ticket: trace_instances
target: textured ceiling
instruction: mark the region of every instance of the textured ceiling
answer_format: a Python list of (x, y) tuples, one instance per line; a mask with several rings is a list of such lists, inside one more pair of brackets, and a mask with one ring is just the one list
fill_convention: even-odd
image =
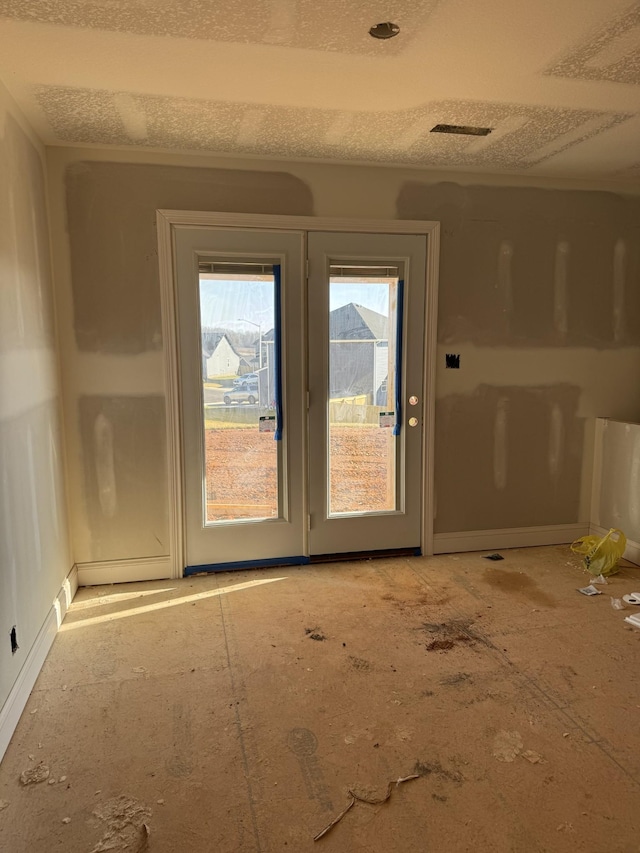
[(547, 71), (548, 75), (586, 80), (606, 80), (621, 83), (640, 84), (640, 5), (636, 4), (625, 13), (612, 20), (608, 20), (588, 38)]
[[(459, 101), (430, 103), (411, 110), (371, 113), (283, 107), (256, 107), (249, 104), (193, 100), (69, 88), (38, 87), (36, 97), (59, 140), (70, 142), (149, 146), (168, 149), (184, 148), (271, 156), (333, 158), (416, 165), (426, 162), (435, 167), (490, 167), (510, 170), (527, 169), (582, 141), (589, 139), (632, 117), (628, 114)], [(451, 124), (471, 124), (495, 128), (489, 137), (445, 136), (428, 132), (439, 121)]]
[[(105, 0), (1, 0), (0, 16), (12, 19), (136, 34), (252, 44), (270, 44), (309, 49), (378, 55), (394, 54), (401, 51), (407, 40), (396, 40), (385, 46), (368, 35), (368, 28), (380, 20), (370, 17), (372, 4), (347, 0), (327, 4), (317, 0), (241, 0), (237, 3), (226, 0)], [(409, 38), (426, 19), (440, 0), (393, 0), (384, 6), (385, 20), (402, 20)]]
[[(483, 0), (373, 0), (369, 3), (339, 0), (235, 0), (0, 0), (0, 75), (46, 144), (87, 144), (146, 147), (155, 149), (409, 165), (440, 169), (640, 181), (640, 3), (621, 0)], [(493, 133), (482, 138), (429, 134), (436, 123), (489, 126)], [(375, 41), (366, 32), (371, 25), (388, 19), (401, 25), (400, 35), (388, 41)]]

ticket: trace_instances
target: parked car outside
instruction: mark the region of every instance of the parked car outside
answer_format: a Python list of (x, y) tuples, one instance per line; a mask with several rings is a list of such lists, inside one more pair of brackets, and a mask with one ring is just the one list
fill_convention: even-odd
[(253, 385), (257, 391), (259, 378), (257, 373), (249, 373), (238, 377), (233, 380), (233, 385), (235, 389), (239, 388), (246, 389)]
[(225, 392), (223, 399), (224, 405), (229, 405), (235, 402), (240, 403), (246, 402), (252, 405), (258, 402), (259, 395), (258, 390), (258, 383), (256, 381), (252, 383), (248, 383), (246, 387), (235, 387)]

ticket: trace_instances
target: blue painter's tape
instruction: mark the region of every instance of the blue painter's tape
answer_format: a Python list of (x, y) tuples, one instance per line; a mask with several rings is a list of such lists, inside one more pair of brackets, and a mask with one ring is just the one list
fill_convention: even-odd
[(310, 558), (306, 556), (291, 556), (289, 557), (277, 558), (208, 564), (184, 567), (184, 577), (201, 573), (208, 573), (221, 572), (250, 569), (256, 569), (289, 565), (304, 565), (309, 564)]
[(404, 280), (398, 280), (397, 305), (396, 334), (395, 384), (395, 416), (396, 420), (392, 432), (393, 436), (398, 436), (401, 430), (402, 422), (402, 355), (403, 333), (404, 295)]
[(274, 440), (278, 441), (282, 440), (283, 422), (282, 391), (282, 304), (281, 281), (281, 266), (278, 264), (273, 266), (274, 284), (275, 315), (274, 334), (274, 344), (275, 372), (274, 382), (275, 386), (274, 390), (276, 414), (276, 429), (274, 435)]

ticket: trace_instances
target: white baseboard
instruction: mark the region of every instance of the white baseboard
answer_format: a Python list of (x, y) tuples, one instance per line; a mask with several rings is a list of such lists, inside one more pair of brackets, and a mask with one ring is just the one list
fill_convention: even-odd
[(77, 571), (75, 565), (62, 585), (48, 612), (41, 628), (27, 656), (23, 666), (0, 712), (0, 762), (5, 752), (59, 628), (78, 587)]
[(589, 533), (589, 523), (585, 523), (519, 528), (498, 529), (434, 534), (434, 554), (538, 546), (562, 544), (567, 544)]
[[(640, 565), (640, 543), (627, 539), (627, 546), (623, 557), (634, 564)], [(604, 528), (596, 524), (591, 523), (589, 533), (603, 537), (601, 536), (608, 534), (609, 528)]]
[(172, 578), (172, 561), (170, 557), (164, 555), (163, 557), (84, 563), (77, 564), (79, 586), (85, 586)]

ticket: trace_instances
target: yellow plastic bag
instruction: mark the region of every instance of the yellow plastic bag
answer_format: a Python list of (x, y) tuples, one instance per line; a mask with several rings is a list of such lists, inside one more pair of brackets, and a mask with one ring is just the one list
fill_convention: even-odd
[(606, 577), (615, 573), (618, 569), (618, 562), (623, 555), (626, 547), (626, 536), (620, 529), (610, 529), (608, 533), (603, 537), (591, 535), (580, 538), (571, 544), (571, 551), (584, 556), (583, 563), (588, 572), (593, 576), (602, 575)]

